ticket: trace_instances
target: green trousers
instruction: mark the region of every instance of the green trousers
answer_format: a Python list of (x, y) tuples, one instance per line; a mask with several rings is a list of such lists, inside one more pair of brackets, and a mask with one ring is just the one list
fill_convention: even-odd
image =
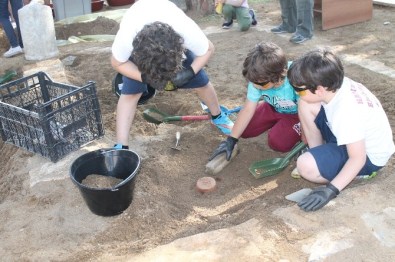
[(249, 13), (249, 9), (245, 7), (236, 7), (231, 5), (225, 4), (222, 11), (224, 18), (226, 22), (230, 22), (233, 18), (237, 20), (240, 31), (246, 31), (250, 28), (252, 20), (251, 16)]

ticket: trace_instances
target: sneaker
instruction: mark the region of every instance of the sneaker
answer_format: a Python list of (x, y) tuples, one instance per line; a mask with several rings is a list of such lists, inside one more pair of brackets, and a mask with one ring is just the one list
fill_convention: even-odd
[(377, 172), (373, 172), (369, 175), (360, 175), (355, 177), (354, 180), (368, 180), (374, 178), (377, 174)]
[(9, 58), (19, 54), (23, 53), (23, 51), (21, 47), (19, 46), (15, 47), (11, 47), (8, 51), (3, 54), (4, 57)]
[(220, 131), (226, 135), (230, 135), (232, 129), (234, 124), (229, 118), (226, 113), (225, 113), (221, 111), (221, 115), (217, 118), (216, 119), (212, 119), (211, 121)]
[(299, 44), (311, 39), (311, 37), (305, 37), (301, 35), (295, 35), (291, 37), (289, 41), (295, 44)]
[(271, 29), (271, 32), (277, 34), (289, 33), (293, 33), (294, 32), (290, 32), (284, 28), (282, 24), (278, 26)]
[(301, 175), (299, 173), (297, 168), (296, 167), (292, 170), (291, 174), (291, 178), (292, 177), (296, 179), (302, 178), (301, 177)]
[(257, 26), (257, 19), (256, 21), (255, 11), (253, 9), (249, 9), (249, 12), (251, 16), (252, 20), (251, 25), (255, 26), (256, 24)]
[(233, 20), (232, 20), (228, 22), (224, 22), (222, 25), (222, 28), (225, 29), (230, 29), (231, 28), (233, 24)]

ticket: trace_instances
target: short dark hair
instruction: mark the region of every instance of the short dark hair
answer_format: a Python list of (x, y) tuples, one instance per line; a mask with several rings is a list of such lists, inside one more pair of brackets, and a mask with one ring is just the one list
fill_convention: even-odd
[(297, 59), (292, 63), (288, 71), (288, 78), (291, 84), (296, 87), (304, 86), (314, 93), (318, 86), (322, 86), (326, 87), (328, 91), (335, 91), (341, 87), (344, 77), (344, 69), (340, 59), (335, 54), (329, 50), (324, 48), (320, 48), (308, 52)]
[(275, 83), (280, 81), (285, 69), (287, 68), (287, 60), (285, 55), (283, 51), (280, 47), (273, 43), (269, 42), (261, 42), (254, 47), (247, 55), (244, 61), (242, 73), (245, 78), (249, 81), (257, 83), (258, 82), (270, 82)]
[(150, 24), (145, 25), (142, 29), (136, 36), (133, 41), (133, 46), (132, 59), (139, 69), (146, 77), (148, 83), (157, 82), (166, 82), (174, 77), (176, 73), (182, 68), (182, 62), (184, 50), (183, 44), (184, 42), (183, 38), (178, 34), (177, 34), (171, 26), (165, 23), (159, 22), (155, 22)]

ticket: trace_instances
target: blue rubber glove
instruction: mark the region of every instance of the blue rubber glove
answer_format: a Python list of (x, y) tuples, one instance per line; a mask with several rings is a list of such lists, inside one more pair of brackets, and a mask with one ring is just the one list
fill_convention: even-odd
[(127, 146), (120, 144), (115, 144), (113, 147), (113, 149), (127, 149), (128, 151), (129, 147), (130, 146)]
[(184, 85), (190, 81), (195, 75), (195, 73), (192, 67), (189, 64), (189, 66), (178, 72), (174, 78), (173, 77), (172, 82), (176, 87), (180, 87)]
[(226, 140), (221, 142), (220, 144), (211, 156), (210, 155), (209, 162), (217, 156), (223, 153), (226, 153), (226, 158), (229, 162), (232, 155), (233, 150), (235, 146), (238, 141), (239, 140), (233, 137), (229, 136), (228, 136)]
[(312, 192), (298, 203), (298, 206), (305, 211), (315, 211), (321, 208), (326, 205), (329, 201), (336, 197), (340, 192), (337, 188), (330, 183), (323, 187), (323, 186), (315, 188)]

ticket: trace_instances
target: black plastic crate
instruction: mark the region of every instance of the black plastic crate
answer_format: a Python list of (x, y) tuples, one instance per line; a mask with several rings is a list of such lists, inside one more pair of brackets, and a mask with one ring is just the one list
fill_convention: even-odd
[(3, 141), (10, 143), (34, 153), (38, 153), (54, 162), (57, 161), (69, 153), (78, 149), (85, 144), (104, 135), (101, 113), (96, 91), (95, 83), (91, 81), (82, 87), (53, 82), (51, 78), (44, 72), (39, 72), (30, 76), (19, 79), (0, 86), (0, 133)]

